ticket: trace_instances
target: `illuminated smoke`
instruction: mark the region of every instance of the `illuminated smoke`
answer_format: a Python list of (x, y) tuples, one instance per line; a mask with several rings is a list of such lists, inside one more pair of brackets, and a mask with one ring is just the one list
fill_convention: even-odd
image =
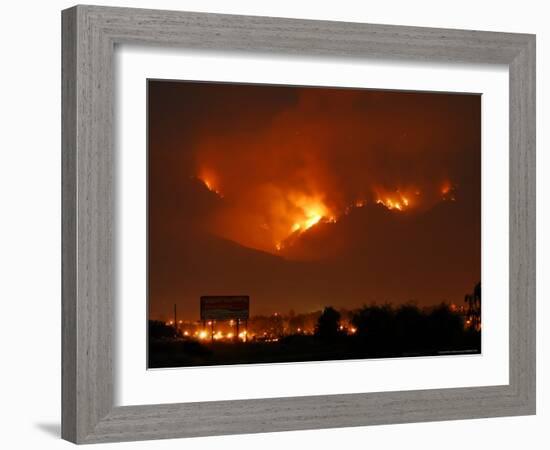
[[(295, 105), (281, 111), (265, 126), (245, 133), (238, 131), (204, 137), (196, 145), (196, 174), (211, 191), (224, 198), (223, 206), (212, 215), (209, 222), (210, 229), (217, 235), (256, 249), (277, 253), (291, 235), (304, 232), (319, 223), (334, 222), (354, 208), (359, 208), (368, 204), (380, 204), (395, 212), (414, 212), (429, 208), (448, 194), (451, 186), (444, 163), (448, 150), (442, 147), (438, 158), (429, 157), (439, 138), (436, 129), (432, 133), (434, 142), (426, 142), (425, 137), (419, 138), (418, 123), (414, 116), (392, 114), (390, 129), (387, 114), (370, 114), (371, 104), (357, 91), (337, 91), (339, 95), (330, 101), (316, 95), (314, 90), (303, 90)], [(371, 103), (376, 103), (378, 97), (372, 96)], [(439, 119), (433, 116), (435, 125)]]

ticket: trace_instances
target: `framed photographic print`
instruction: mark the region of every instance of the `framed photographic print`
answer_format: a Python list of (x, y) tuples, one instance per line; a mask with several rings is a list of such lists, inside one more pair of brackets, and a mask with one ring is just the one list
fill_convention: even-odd
[(535, 41), (532, 35), (85, 6), (63, 10), (63, 438), (78, 443), (167, 438), (531, 414), (535, 412)]
[[(305, 361), (481, 353), (481, 95), (267, 85), (148, 80), (148, 230), (149, 368)], [(385, 303), (366, 304), (368, 299)]]

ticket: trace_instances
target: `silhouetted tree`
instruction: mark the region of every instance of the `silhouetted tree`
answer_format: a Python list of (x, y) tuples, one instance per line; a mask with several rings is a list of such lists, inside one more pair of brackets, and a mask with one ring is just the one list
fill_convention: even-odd
[(357, 329), (357, 334), (360, 336), (366, 336), (367, 334), (372, 338), (380, 336), (387, 335), (392, 325), (394, 316), (394, 312), (391, 306), (387, 304), (382, 306), (375, 305), (365, 306), (356, 312), (352, 319), (352, 322)]
[(175, 337), (175, 331), (173, 326), (167, 326), (164, 322), (156, 320), (148, 320), (148, 328), (149, 338), (155, 339), (170, 338)]
[(315, 329), (315, 334), (321, 338), (328, 340), (333, 339), (337, 337), (339, 333), (340, 313), (336, 310), (329, 306), (324, 309), (322, 313), (317, 322)]
[(374, 356), (382, 356), (393, 353), (395, 345), (395, 328), (394, 311), (391, 305), (386, 304), (382, 306), (376, 305), (365, 306), (356, 312), (352, 319), (353, 324), (357, 330), (356, 336), (360, 340), (362, 349), (368, 354)]
[(434, 342), (440, 350), (446, 350), (454, 347), (460, 340), (463, 335), (464, 329), (463, 320), (461, 316), (451, 311), (448, 305), (442, 302), (440, 305), (434, 308), (428, 316), (428, 327), (430, 335)]
[(404, 352), (417, 352), (427, 343), (426, 330), (426, 316), (415, 304), (405, 304), (397, 309), (394, 314), (394, 327), (395, 333), (394, 338), (396, 342), (401, 345)]

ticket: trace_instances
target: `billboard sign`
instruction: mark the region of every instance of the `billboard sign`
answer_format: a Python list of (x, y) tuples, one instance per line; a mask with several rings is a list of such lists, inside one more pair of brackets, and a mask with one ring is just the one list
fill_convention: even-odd
[(249, 296), (239, 295), (233, 296), (201, 296), (200, 301), (200, 310), (201, 320), (247, 320), (249, 317)]

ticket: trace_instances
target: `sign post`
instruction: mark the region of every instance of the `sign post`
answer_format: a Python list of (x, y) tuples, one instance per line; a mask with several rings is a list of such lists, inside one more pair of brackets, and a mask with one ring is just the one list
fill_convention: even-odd
[[(236, 326), (236, 338), (238, 341), (239, 335), (239, 326), (242, 319), (246, 325), (249, 318), (249, 296), (245, 295), (232, 295), (230, 296), (201, 296), (200, 301), (200, 317), (202, 322), (210, 321), (212, 326), (211, 329), (211, 338), (213, 341), (214, 331), (214, 321), (235, 320)], [(248, 337), (245, 334), (245, 342)]]

